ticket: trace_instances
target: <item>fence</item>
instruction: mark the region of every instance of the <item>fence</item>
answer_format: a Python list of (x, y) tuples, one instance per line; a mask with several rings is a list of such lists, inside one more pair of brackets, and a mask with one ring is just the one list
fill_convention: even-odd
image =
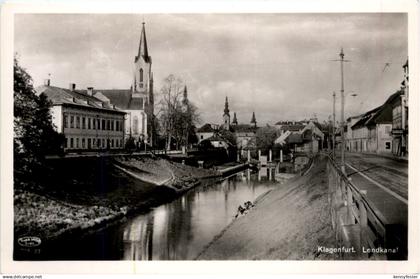
[(385, 222), (380, 215), (377, 210), (375, 210), (367, 199), (364, 193), (352, 184), (335, 163), (330, 156), (324, 154), (328, 159), (327, 167), (329, 190), (329, 200), (331, 211), (332, 224), (336, 234), (338, 251), (343, 259), (355, 259), (359, 260), (368, 259), (387, 259), (386, 253), (377, 253), (369, 252), (379, 248), (387, 247), (386, 238), (386, 227)]

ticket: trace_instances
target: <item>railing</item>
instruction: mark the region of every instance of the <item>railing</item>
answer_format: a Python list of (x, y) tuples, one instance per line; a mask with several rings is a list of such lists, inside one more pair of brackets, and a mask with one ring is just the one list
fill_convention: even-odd
[(386, 259), (386, 253), (369, 253), (372, 249), (386, 247), (386, 233), (385, 222), (378, 211), (371, 205), (365, 194), (361, 191), (344, 175), (340, 169), (328, 154), (324, 154), (328, 159), (327, 167), (329, 190), (329, 200), (331, 211), (332, 224), (335, 231), (338, 251), (343, 259)]

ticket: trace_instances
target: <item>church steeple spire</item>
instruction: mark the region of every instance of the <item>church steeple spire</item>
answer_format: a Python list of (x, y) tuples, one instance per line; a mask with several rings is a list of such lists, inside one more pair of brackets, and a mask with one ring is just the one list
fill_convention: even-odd
[(225, 102), (224, 115), (229, 115), (229, 110), (228, 97), (226, 96)]
[(225, 103), (224, 114), (223, 113), (224, 124), (224, 128), (227, 130), (231, 129), (230, 128), (230, 119), (229, 108), (228, 99), (226, 95)]
[(144, 62), (149, 62), (150, 57), (149, 56), (148, 52), (146, 35), (145, 28), (145, 24), (146, 23), (142, 22), (142, 28), (140, 40), (138, 52), (138, 54), (136, 57), (136, 62), (141, 56), (146, 61)]
[(234, 112), (233, 120), (232, 121), (232, 125), (237, 125), (238, 123), (237, 119), (236, 112)]
[(257, 124), (257, 123), (255, 115), (255, 112), (253, 112), (251, 122), (252, 125), (253, 123), (255, 128)]

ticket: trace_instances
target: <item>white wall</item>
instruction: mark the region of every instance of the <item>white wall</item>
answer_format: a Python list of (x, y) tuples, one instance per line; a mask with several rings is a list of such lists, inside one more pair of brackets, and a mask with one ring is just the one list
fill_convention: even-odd
[[(392, 136), (390, 132), (392, 128), (392, 124), (379, 124), (378, 123), (377, 128), (378, 149), (377, 152), (380, 153), (392, 153)], [(388, 142), (388, 147), (387, 145)]]
[(62, 133), (63, 131), (63, 121), (62, 106), (60, 105), (55, 105), (50, 108), (50, 112), (52, 117), (52, 122), (57, 132)]
[(197, 135), (199, 144), (202, 140), (204, 140), (210, 138), (212, 136), (213, 136), (214, 133), (212, 132), (198, 132)]

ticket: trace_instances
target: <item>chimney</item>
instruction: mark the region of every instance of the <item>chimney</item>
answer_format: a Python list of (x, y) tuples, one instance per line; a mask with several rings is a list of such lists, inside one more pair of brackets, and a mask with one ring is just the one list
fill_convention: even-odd
[(92, 96), (93, 94), (93, 87), (87, 87), (87, 95)]
[(46, 86), (50, 86), (50, 79), (45, 79), (44, 82), (45, 87)]
[(74, 91), (75, 91), (76, 87), (76, 84), (74, 83), (70, 83), (69, 86), (69, 90)]

